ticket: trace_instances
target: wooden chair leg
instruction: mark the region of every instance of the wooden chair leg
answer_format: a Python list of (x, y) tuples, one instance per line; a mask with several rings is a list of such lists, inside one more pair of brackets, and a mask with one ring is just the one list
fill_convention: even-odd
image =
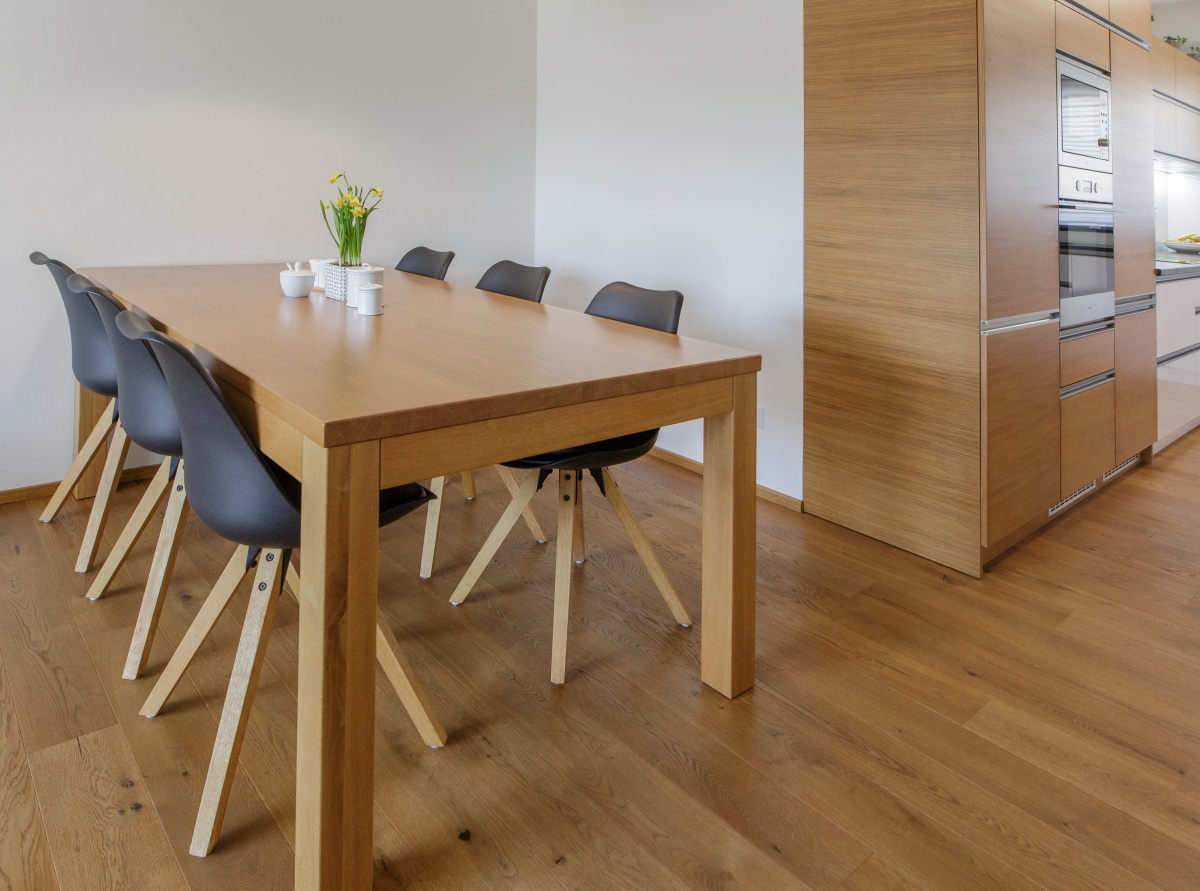
[(113, 400), (109, 404), (73, 460), (65, 476), (55, 491), (39, 519), (43, 523), (51, 522), (63, 505), (67, 496), (99, 452), (116, 422), (113, 418)]
[(562, 470), (559, 474), (559, 498), (552, 641), (551, 683), (562, 684), (565, 680), (567, 640), (574, 543), (573, 529), (576, 513), (578, 485), (578, 471)]
[(586, 557), (584, 533), (583, 496), (582, 472), (576, 472), (575, 507), (573, 522), (572, 555), (574, 561), (577, 565), (585, 563)]
[(185, 467), (181, 463), (176, 472), (142, 600), (123, 675), (125, 680), (135, 680), (144, 670), (149, 656), (164, 600), (183, 535), (189, 511), (185, 485)]
[(476, 487), (473, 470), (466, 470), (461, 473), (462, 484), (466, 500), (471, 501), (475, 500), (476, 496)]
[[(531, 505), (527, 505), (522, 512), (522, 517), (537, 543), (544, 544), (548, 542), (548, 537), (533, 511)], [(495, 466), (504, 484), (512, 497), (516, 497), (519, 490), (519, 485), (510, 469), (501, 465)], [(531, 471), (535, 476), (538, 471)]]
[[(442, 507), (445, 484), (445, 476), (435, 478), (431, 482), (430, 489), (437, 498), (433, 501), (428, 503), (426, 510), (426, 525), (419, 574), (420, 578), (425, 579), (431, 578), (433, 573), (439, 534), (440, 515)], [(466, 478), (464, 474), (464, 487)]]
[(128, 437), (123, 428), (118, 424), (114, 433), (96, 496), (94, 500), (75, 569), (79, 573), (86, 573), (92, 569), (108, 517), (112, 496), (119, 484), (121, 472), (130, 444)]
[(246, 564), (249, 548), (243, 545), (239, 545), (203, 604), (140, 711), (143, 716), (154, 717), (177, 686), (187, 668), (232, 597), (240, 581), (247, 572)]
[(383, 613), (380, 611), (377, 617), (377, 658), (424, 742), (432, 748), (440, 748), (446, 744), (447, 735), (434, 713)]
[(87, 593), (87, 598), (96, 601), (105, 593), (136, 543), (148, 525), (150, 520), (167, 494), (170, 481), (170, 467), (173, 459), (166, 458), (153, 478), (135, 510), (127, 522), (119, 538), (103, 564)]
[(298, 559), (294, 550), (292, 557), (289, 561), (285, 579), (285, 584), (291, 592), (294, 598), (299, 602), (300, 592), (300, 578), (297, 567)]
[(279, 571), (282, 552), (278, 550), (263, 551), (260, 558), (246, 615), (208, 771), (190, 849), (191, 854), (202, 857), (211, 852), (219, 835), (265, 653), (283, 576)]
[(451, 597), (450, 602), (455, 605), (461, 604), (468, 596), (484, 570), (495, 554), (537, 491), (538, 474), (535, 472), (528, 475), (510, 504), (485, 542)]
[(641, 526), (625, 500), (610, 471), (605, 467), (602, 472), (606, 497), (630, 538), (637, 552), (678, 623), (685, 627), (690, 627), (692, 621), (677, 592), (663, 568)]

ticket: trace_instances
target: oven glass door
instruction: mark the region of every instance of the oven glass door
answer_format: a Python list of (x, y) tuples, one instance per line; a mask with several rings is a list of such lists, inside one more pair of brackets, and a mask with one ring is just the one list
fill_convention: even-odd
[(1076, 209), (1060, 208), (1059, 214), (1060, 262), (1060, 300), (1097, 295), (1111, 295), (1114, 291), (1114, 217), (1111, 209)]

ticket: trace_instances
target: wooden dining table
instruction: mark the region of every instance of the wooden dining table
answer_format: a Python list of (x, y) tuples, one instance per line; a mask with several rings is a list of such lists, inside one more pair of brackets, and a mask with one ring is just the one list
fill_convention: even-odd
[[(303, 483), (297, 748), (296, 889), (362, 891), (372, 886), (375, 661), (378, 554), (378, 490), (627, 433), (703, 418), (704, 422), (702, 584), (700, 679), (729, 698), (754, 683), (756, 376), (762, 365), (758, 354), (390, 270), (384, 272), (384, 314), (368, 317), (315, 291), (308, 299), (282, 296), (277, 265), (89, 268), (80, 271), (195, 350), (214, 374), (249, 432), (266, 454)], [(81, 392), (77, 425), (89, 424), (86, 394)]]

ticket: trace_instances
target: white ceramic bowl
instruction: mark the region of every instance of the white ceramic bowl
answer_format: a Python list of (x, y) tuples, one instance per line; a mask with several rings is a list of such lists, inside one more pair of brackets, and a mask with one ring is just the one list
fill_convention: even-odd
[(299, 298), (308, 297), (313, 289), (316, 279), (316, 273), (310, 270), (286, 270), (279, 273), (281, 288), (286, 296)]

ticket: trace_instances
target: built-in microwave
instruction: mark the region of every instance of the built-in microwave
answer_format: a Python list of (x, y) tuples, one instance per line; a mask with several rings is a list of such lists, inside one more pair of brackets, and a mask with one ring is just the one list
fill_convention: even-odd
[(1060, 57), (1057, 62), (1058, 84), (1059, 145), (1059, 165), (1063, 167), (1112, 174), (1110, 79), (1099, 70)]

